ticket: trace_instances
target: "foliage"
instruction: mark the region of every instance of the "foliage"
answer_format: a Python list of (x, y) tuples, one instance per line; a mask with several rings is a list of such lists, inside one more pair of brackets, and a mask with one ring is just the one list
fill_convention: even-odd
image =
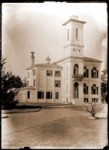
[(102, 101), (104, 102), (106, 100), (107, 88), (107, 83), (106, 82), (102, 82), (101, 85), (101, 91)]
[(0, 94), (1, 104), (3, 106), (10, 106), (17, 103), (17, 101), (14, 101), (15, 96), (17, 93), (19, 89), (22, 85), (22, 82), (20, 77), (18, 76), (13, 75), (11, 72), (6, 72), (5, 74), (4, 64), (6, 63), (6, 59), (2, 59), (0, 64), (1, 74), (1, 90)]
[(90, 102), (92, 103), (84, 104), (83, 106), (83, 110), (84, 110), (91, 114), (92, 117), (96, 117), (94, 116), (101, 111), (103, 109), (104, 105), (103, 104), (99, 104), (95, 102)]

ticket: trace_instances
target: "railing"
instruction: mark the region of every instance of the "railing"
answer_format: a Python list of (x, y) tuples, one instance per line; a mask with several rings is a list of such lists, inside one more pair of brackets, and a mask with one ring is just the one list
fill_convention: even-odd
[(72, 78), (76, 79), (77, 80), (82, 80), (84, 78), (83, 74), (75, 74), (71, 76), (73, 77)]

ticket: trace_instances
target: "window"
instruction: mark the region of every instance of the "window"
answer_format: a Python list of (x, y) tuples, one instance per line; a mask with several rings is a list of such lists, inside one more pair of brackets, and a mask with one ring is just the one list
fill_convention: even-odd
[(89, 74), (89, 69), (88, 71), (87, 67), (84, 67), (84, 77), (88, 78)]
[(96, 67), (93, 67), (92, 71), (91, 69), (91, 77), (94, 78), (98, 78), (98, 69), (97, 71)]
[(59, 99), (59, 92), (56, 92), (55, 95), (55, 99)]
[(92, 98), (92, 102), (97, 102), (99, 100), (96, 98)]
[(74, 75), (78, 75), (79, 73), (79, 68), (78, 64), (75, 64), (74, 67)]
[(27, 91), (27, 98), (30, 99), (30, 91)]
[(98, 86), (97, 88), (96, 84), (92, 84), (94, 85), (91, 87), (91, 94), (98, 94)]
[(33, 77), (35, 74), (35, 70), (33, 68)]
[(42, 91), (38, 91), (37, 94), (37, 98), (40, 99), (44, 99), (44, 92)]
[(69, 41), (69, 29), (67, 29), (67, 41)]
[(52, 92), (46, 92), (46, 99), (52, 99)]
[(52, 76), (53, 75), (53, 71), (51, 70), (47, 70), (46, 75), (48, 76)]
[(84, 93), (84, 94), (88, 94), (88, 87), (85, 83), (83, 88), (84, 90), (83, 89)]
[(55, 77), (60, 77), (61, 76), (61, 72), (59, 71), (55, 71)]
[(55, 80), (55, 87), (61, 87), (61, 83), (60, 80)]
[(76, 81), (74, 84), (74, 98), (78, 98), (79, 96), (79, 85)]
[(88, 103), (88, 98), (84, 98), (84, 103)]
[(76, 36), (76, 40), (78, 40), (78, 28), (76, 28), (75, 33), (76, 31), (76, 35), (74, 36)]
[(33, 79), (33, 86), (35, 86), (35, 79)]

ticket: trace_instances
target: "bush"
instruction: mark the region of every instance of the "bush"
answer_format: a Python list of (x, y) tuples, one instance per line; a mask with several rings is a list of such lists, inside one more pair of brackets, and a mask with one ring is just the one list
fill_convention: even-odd
[(101, 111), (103, 109), (104, 105), (103, 104), (99, 104), (95, 102), (90, 102), (92, 103), (84, 104), (82, 108), (84, 109), (82, 110), (84, 110), (91, 114), (92, 117), (96, 117), (94, 116)]

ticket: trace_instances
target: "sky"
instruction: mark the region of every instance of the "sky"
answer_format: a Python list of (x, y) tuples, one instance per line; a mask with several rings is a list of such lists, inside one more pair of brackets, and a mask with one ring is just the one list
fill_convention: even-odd
[(2, 3), (2, 55), (7, 58), (6, 70), (14, 73), (12, 74), (18, 75), (23, 79), (26, 75), (26, 69), (31, 65), (30, 54), (31, 50), (35, 52), (35, 63), (44, 63), (48, 55), (51, 59), (51, 63), (65, 57), (65, 48), (64, 50), (65, 42), (65, 30), (62, 24), (66, 21), (73, 15), (79, 16), (79, 19), (87, 22), (84, 27), (84, 56), (93, 58), (98, 59), (103, 61), (102, 65), (102, 69), (108, 68), (107, 67), (107, 10), (107, 3), (77, 3), (55, 2), (46, 2), (42, 3)]

